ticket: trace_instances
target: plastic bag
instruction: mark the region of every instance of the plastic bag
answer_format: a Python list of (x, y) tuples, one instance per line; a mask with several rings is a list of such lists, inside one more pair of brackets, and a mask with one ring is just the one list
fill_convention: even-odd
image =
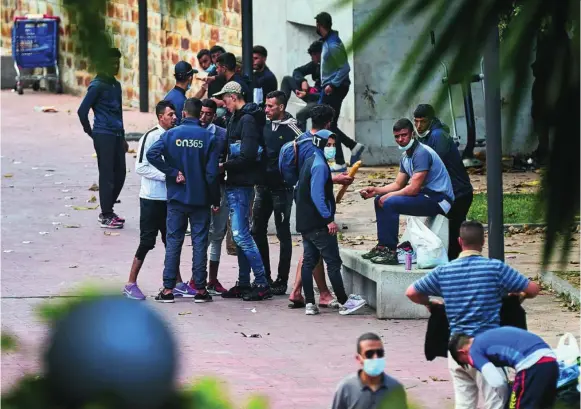
[(557, 389), (567, 385), (571, 383), (578, 384), (578, 380), (580, 376), (580, 371), (579, 366), (575, 363), (571, 365), (567, 365), (563, 362), (559, 360), (559, 376), (557, 384)]
[(557, 348), (555, 349), (555, 353), (559, 362), (563, 362), (567, 366), (572, 365), (577, 363), (577, 361), (580, 356), (580, 350), (576, 339), (573, 334), (569, 333), (565, 333), (560, 339)]
[[(447, 252), (449, 245), (449, 221), (444, 215), (439, 215), (434, 217), (419, 217), (415, 216), (419, 221), (424, 224), (437, 236), (438, 236), (443, 243)], [(401, 237), (400, 244), (406, 241), (410, 241), (408, 230), (406, 229)], [(410, 217), (414, 217), (414, 216), (407, 216)]]
[(424, 269), (433, 268), (448, 262), (447, 250), (442, 240), (425, 225), (418, 217), (408, 216), (407, 221), (407, 227), (406, 232), (412, 245), (415, 249), (417, 254), (417, 268)]

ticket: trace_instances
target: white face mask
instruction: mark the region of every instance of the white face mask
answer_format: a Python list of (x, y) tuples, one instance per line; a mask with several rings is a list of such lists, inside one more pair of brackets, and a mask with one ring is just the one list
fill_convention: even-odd
[(413, 137), (412, 137), (407, 145), (402, 147), (403, 146), (398, 145), (398, 149), (401, 151), (406, 151), (411, 148), (413, 144), (415, 141)]
[(415, 134), (420, 138), (425, 138), (430, 132), (430, 128), (432, 124), (432, 122), (429, 123), (427, 130), (422, 133), (419, 132), (414, 123), (414, 126), (413, 124)]

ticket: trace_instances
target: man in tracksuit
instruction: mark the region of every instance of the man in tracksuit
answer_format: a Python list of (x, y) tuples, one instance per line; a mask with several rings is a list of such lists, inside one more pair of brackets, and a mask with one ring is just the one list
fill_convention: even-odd
[(166, 185), (168, 194), (167, 237), (165, 264), (163, 275), (163, 288), (155, 299), (159, 302), (174, 302), (173, 290), (176, 285), (176, 279), (179, 271), (180, 257), (188, 222), (190, 223), (193, 255), (192, 274), (195, 279), (195, 302), (205, 302), (213, 300), (206, 288), (207, 271), (206, 267), (210, 213), (210, 205), (213, 211), (219, 210), (220, 196), (218, 173), (218, 152), (215, 146), (215, 139), (210, 131), (201, 126), (199, 120), (202, 102), (193, 98), (186, 101), (183, 112), (184, 119), (181, 125), (168, 131), (151, 147), (146, 156), (150, 163), (166, 175)]
[(184, 104), (187, 99), (185, 95), (186, 93), (191, 87), (193, 79), (193, 75), (198, 72), (197, 70), (192, 68), (191, 64), (185, 61), (180, 61), (175, 65), (174, 74), (176, 80), (176, 84), (174, 88), (168, 92), (164, 99), (171, 102), (175, 106), (176, 110), (177, 124), (179, 124), (182, 118), (182, 112)]
[(346, 170), (345, 160), (343, 155), (342, 144), (345, 144), (351, 151), (351, 156), (350, 163), (353, 164), (359, 159), (364, 149), (362, 144), (357, 143), (346, 135), (338, 128), (337, 123), (341, 110), (342, 104), (350, 88), (350, 81), (349, 77), (350, 67), (348, 62), (347, 55), (344, 45), (339, 37), (338, 32), (332, 29), (332, 18), (327, 12), (321, 12), (315, 17), (316, 21), (317, 34), (321, 36), (323, 43), (323, 47), (321, 57), (321, 86), (322, 88), (319, 103), (328, 104), (335, 110), (335, 116), (332, 124), (331, 129), (338, 137), (337, 144), (338, 148), (335, 163), (331, 169), (334, 172), (342, 172)]
[[(236, 244), (239, 267), (239, 276), (237, 284), (221, 296), (225, 298), (241, 298), (246, 301), (257, 301), (267, 299), (272, 297), (261, 256), (250, 230), (250, 204), (254, 191), (254, 186), (261, 183), (264, 170), (261, 157), (261, 152), (264, 145), (263, 132), (265, 121), (264, 113), (257, 104), (245, 102), (246, 95), (238, 82), (230, 80), (216, 96), (221, 97), (227, 108), (232, 114), (227, 130), (228, 144), (228, 158), (220, 167), (226, 174), (226, 193), (228, 201), (233, 240)], [(250, 269), (254, 272), (256, 286), (252, 289), (250, 279)]]
[[(99, 73), (91, 82), (88, 88), (87, 93), (77, 112), (84, 131), (93, 139), (93, 143), (97, 156), (99, 175), (99, 195), (101, 210), (98, 220), (102, 228), (118, 229), (123, 228), (125, 219), (114, 213), (113, 208), (123, 187), (126, 175), (126, 164), (125, 155), (128, 149), (128, 145), (125, 138), (122, 109), (122, 94), (121, 85), (115, 78), (119, 70), (121, 54), (118, 49), (112, 48), (109, 52), (109, 61), (108, 68)], [(91, 128), (88, 115), (91, 108), (94, 113), (93, 127)]]
[(292, 241), (290, 227), (290, 218), (293, 196), (292, 197), (293, 187), (286, 185), (279, 171), (279, 156), (282, 146), (286, 143), (294, 140), (302, 133), (291, 114), (285, 111), (286, 105), (286, 99), (283, 91), (273, 91), (266, 95), (266, 115), (268, 120), (263, 129), (263, 133), (266, 151), (266, 169), (265, 178), (262, 183), (256, 186), (252, 217), (253, 215), (252, 233), (262, 259), (268, 281), (272, 283), (267, 233), (269, 220), (273, 212), (277, 234), (280, 244), (280, 254), (277, 279), (271, 285), (271, 290), (274, 295), (282, 295), (286, 293), (292, 255)]
[(457, 147), (449, 133), (449, 129), (435, 115), (434, 108), (428, 104), (421, 104), (414, 110), (414, 132), (417, 139), (422, 143), (432, 148), (442, 160), (450, 177), (455, 198), (451, 208), (447, 215), (449, 222), (449, 238), (448, 257), (450, 261), (456, 259), (460, 253), (461, 249), (458, 241), (461, 223), (465, 221), (473, 199), (473, 188)]
[[(305, 315), (317, 315), (319, 311), (315, 303), (313, 284), (313, 271), (321, 256), (327, 265), (328, 275), (340, 306), (340, 314), (345, 315), (353, 313), (365, 305), (366, 301), (356, 295), (347, 296), (345, 291), (341, 274), (342, 261), (340, 257), (337, 237), (338, 227), (334, 220), (335, 210), (335, 202), (331, 172), (327, 161), (335, 156), (335, 135), (327, 129), (317, 129), (313, 136), (313, 143), (318, 149), (305, 161), (300, 171), (299, 181), (295, 189), (296, 209), (296, 229), (302, 234), (304, 251), (303, 255), (302, 278), (306, 304)], [(313, 120), (313, 128), (320, 126)]]

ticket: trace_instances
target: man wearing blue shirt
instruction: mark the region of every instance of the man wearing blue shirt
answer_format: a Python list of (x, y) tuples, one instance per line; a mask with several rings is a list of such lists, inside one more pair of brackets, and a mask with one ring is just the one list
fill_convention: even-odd
[(378, 264), (398, 264), (397, 251), (400, 214), (431, 217), (448, 213), (454, 201), (454, 195), (450, 178), (442, 161), (439, 157), (431, 148), (420, 143), (413, 138), (413, 124), (408, 119), (404, 118), (397, 121), (393, 127), (394, 138), (402, 153), (399, 172), (394, 182), (384, 187), (366, 187), (359, 192), (364, 199), (375, 197), (375, 210), (377, 222), (377, 229), (378, 243), (370, 252), (362, 256)]
[(506, 381), (499, 373), (496, 367), (509, 367), (517, 370), (509, 403), (510, 409), (548, 409), (553, 407), (556, 399), (559, 368), (554, 351), (538, 336), (525, 330), (513, 327), (501, 327), (484, 332), (473, 337), (465, 334), (455, 334), (451, 339), (449, 345), (450, 354), (459, 365), (470, 366), (477, 369), (492, 387), (502, 387)]
[(184, 105), (184, 119), (182, 124), (164, 133), (160, 138), (149, 150), (146, 155), (149, 162), (166, 175), (167, 199), (167, 225), (166, 252), (163, 276), (163, 288), (155, 299), (159, 302), (169, 303), (174, 302), (173, 290), (175, 286), (180, 262), (180, 257), (188, 222), (190, 223), (193, 255), (192, 270), (196, 289), (195, 302), (205, 302), (213, 300), (206, 288), (207, 271), (206, 267), (210, 214), (210, 205), (215, 212), (219, 210), (220, 202), (220, 190), (218, 174), (218, 159), (219, 153), (215, 145), (215, 138), (211, 131), (201, 126), (199, 119), (202, 106), (201, 100), (191, 98)]
[(177, 124), (179, 124), (182, 119), (182, 112), (184, 104), (186, 100), (186, 91), (190, 89), (192, 84), (194, 74), (198, 72), (197, 70), (192, 68), (191, 64), (184, 61), (179, 61), (174, 68), (174, 74), (176, 81), (175, 87), (166, 95), (164, 99), (172, 103), (176, 110), (176, 114)]

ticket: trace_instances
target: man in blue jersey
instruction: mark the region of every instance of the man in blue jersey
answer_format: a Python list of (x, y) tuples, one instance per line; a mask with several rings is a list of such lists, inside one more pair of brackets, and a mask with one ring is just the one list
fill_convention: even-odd
[[(502, 297), (511, 294), (519, 294), (522, 299), (535, 297), (539, 291), (538, 285), (499, 260), (491, 259), (481, 256), (484, 243), (484, 228), (480, 222), (468, 221), (461, 225), (459, 242), (462, 250), (458, 259), (438, 267), (421, 279), (412, 284), (406, 291), (406, 296), (415, 303), (430, 306), (430, 296), (443, 297), (452, 336), (459, 333), (475, 336), (485, 331), (500, 327), (500, 311), (502, 303)], [(499, 388), (489, 385), (475, 368), (465, 368), (459, 365), (449, 356), (448, 363), (454, 384), (456, 409), (470, 409), (478, 407), (478, 391), (482, 392), (485, 402), (484, 409), (503, 409), (508, 393), (506, 386)], [(504, 376), (502, 370), (498, 369), (500, 376)]]

